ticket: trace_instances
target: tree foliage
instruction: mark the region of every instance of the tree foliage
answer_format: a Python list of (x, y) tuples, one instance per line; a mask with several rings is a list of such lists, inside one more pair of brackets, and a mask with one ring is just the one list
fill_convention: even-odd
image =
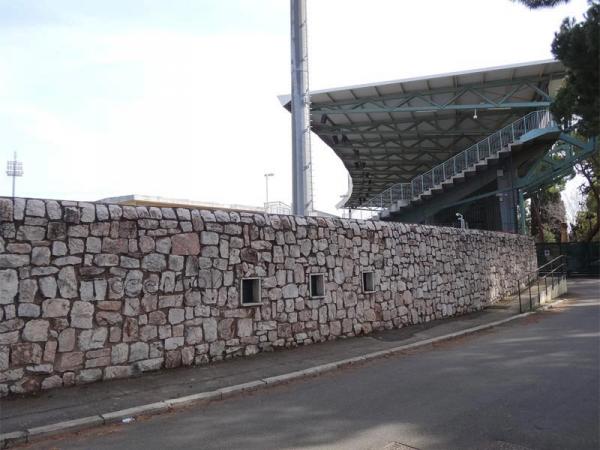
[(577, 22), (572, 18), (565, 18), (552, 43), (552, 54), (566, 66), (566, 77), (563, 84), (551, 106), (551, 110), (555, 118), (565, 127), (573, 123), (576, 131), (585, 137), (591, 137), (600, 135), (600, 3), (592, 2), (582, 22)]
[(535, 9), (547, 7), (553, 7), (559, 4), (563, 3), (567, 3), (571, 0), (518, 0), (518, 1), (531, 9)]
[[(596, 0), (588, 0), (589, 7), (582, 22), (578, 22), (572, 18), (565, 18), (555, 36), (551, 46), (552, 54), (565, 65), (566, 71), (565, 79), (550, 107), (552, 113), (562, 126), (584, 138), (595, 138), (597, 144), (600, 133), (600, 3)], [(600, 238), (600, 155), (597, 149), (593, 156), (575, 166), (576, 172), (585, 177), (588, 183), (580, 188), (584, 198), (582, 209), (577, 215), (572, 234), (578, 240), (589, 241)], [(540, 222), (540, 226), (534, 223), (536, 213), (538, 221), (551, 220), (547, 225), (552, 226), (552, 219), (543, 215), (544, 205), (552, 203), (554, 196), (547, 191), (557, 186), (552, 186), (532, 196), (532, 233), (540, 239), (544, 237), (544, 222)], [(555, 6), (561, 3), (568, 3), (570, 0), (516, 0), (532, 9)]]
[(575, 240), (588, 242), (594, 240), (600, 240), (600, 156), (597, 152), (595, 155), (577, 164), (576, 171), (586, 178), (587, 182), (580, 189), (583, 196), (582, 208), (578, 213), (574, 224), (572, 224), (572, 236)]
[(564, 188), (565, 180), (552, 185), (538, 190), (532, 194), (530, 207), (531, 221), (531, 234), (535, 237), (537, 242), (560, 242), (560, 235), (561, 223), (565, 222), (566, 213), (564, 204), (561, 197), (561, 192)]
[[(600, 132), (600, 2), (590, 1), (590, 6), (581, 23), (571, 18), (565, 18), (552, 43), (552, 53), (566, 66), (567, 72), (564, 85), (558, 92), (551, 106), (551, 110), (556, 119), (565, 127), (571, 124), (578, 135), (589, 138), (596, 138), (596, 146)], [(580, 188), (584, 198), (582, 209), (577, 215), (573, 230), (576, 239), (588, 242), (598, 238), (600, 230), (600, 156), (597, 150), (592, 156), (576, 165), (576, 171), (586, 179), (587, 183)]]

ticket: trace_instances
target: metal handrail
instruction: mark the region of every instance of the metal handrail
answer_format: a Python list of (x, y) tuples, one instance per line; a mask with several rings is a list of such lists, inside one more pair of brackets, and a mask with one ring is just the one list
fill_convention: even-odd
[[(560, 278), (565, 277), (567, 273), (567, 264), (566, 255), (561, 255), (532, 271), (528, 272), (525, 276), (518, 278), (516, 282), (517, 286), (517, 293), (519, 301), (519, 312), (522, 313), (523, 309), (521, 294), (523, 290), (528, 289), (529, 297), (529, 309), (533, 311), (533, 299), (531, 291), (531, 287), (534, 281), (537, 281), (537, 285), (538, 291), (537, 295), (538, 299), (538, 306), (541, 300), (540, 279), (543, 279), (545, 292), (547, 292), (548, 287), (547, 278), (551, 277), (551, 288), (554, 289), (554, 282), (555, 274), (560, 268)], [(550, 265), (550, 271), (542, 274), (540, 270)], [(552, 268), (552, 265), (559, 260), (563, 260), (556, 267)], [(526, 279), (525, 287), (521, 288), (521, 282)], [(531, 274), (535, 274), (535, 280), (530, 280)]]
[[(541, 266), (534, 270), (528, 272), (526, 275), (528, 275), (532, 273), (540, 272), (541, 270), (547, 266), (552, 264), (558, 260), (564, 258), (566, 258), (566, 255), (559, 255), (550, 261)], [(521, 280), (526, 277), (524, 276), (520, 278)]]
[(417, 176), (407, 183), (398, 183), (378, 194), (368, 199), (362, 206), (369, 208), (382, 209), (390, 207), (400, 200), (411, 200), (437, 185), (444, 182), (472, 167), (491, 156), (495, 155), (503, 148), (510, 144), (515, 142), (528, 132), (540, 128), (545, 128), (556, 124), (548, 110), (538, 110), (530, 113), (508, 125), (428, 171)]
[(539, 267), (538, 268), (536, 271), (530, 271), (533, 272), (538, 272), (542, 269), (549, 265), (551, 265), (556, 261), (561, 259), (566, 258), (566, 255), (560, 255), (543, 265)]

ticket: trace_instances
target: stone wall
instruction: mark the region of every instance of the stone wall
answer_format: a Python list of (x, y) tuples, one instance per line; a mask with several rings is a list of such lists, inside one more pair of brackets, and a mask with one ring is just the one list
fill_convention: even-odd
[[(533, 242), (529, 238), (507, 234), (425, 226), (326, 218), (312, 218), (176, 208), (138, 207), (49, 200), (0, 198), (0, 394), (21, 393), (105, 379), (120, 378), (155, 369), (197, 364), (286, 347), (369, 333), (374, 330), (394, 328), (476, 311), (513, 289), (516, 278), (536, 266)], [(240, 305), (240, 280), (245, 277), (260, 278), (262, 305), (246, 306)], [(310, 298), (308, 274), (324, 273), (324, 298)], [(374, 274), (374, 293), (364, 293), (362, 287), (363, 271)]]

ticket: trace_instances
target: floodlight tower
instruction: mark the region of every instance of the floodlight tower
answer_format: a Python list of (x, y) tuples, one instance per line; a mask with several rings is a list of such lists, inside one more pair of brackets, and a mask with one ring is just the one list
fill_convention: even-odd
[(310, 141), (310, 104), (308, 70), (307, 20), (306, 7), (306, 0), (291, 0), (290, 5), (291, 27), (291, 70), (292, 90), (291, 101), (292, 123), (292, 171), (293, 193), (293, 215), (310, 215), (313, 209), (312, 168)]
[(6, 175), (12, 177), (12, 197), (15, 198), (15, 187), (16, 177), (20, 177), (23, 176), (23, 164), (17, 160), (17, 154), (18, 153), (14, 152), (14, 159), (7, 161)]

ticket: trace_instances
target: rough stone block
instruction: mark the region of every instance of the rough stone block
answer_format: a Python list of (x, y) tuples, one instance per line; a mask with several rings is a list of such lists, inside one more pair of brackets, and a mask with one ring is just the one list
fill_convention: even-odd
[(11, 199), (4, 199), (0, 198), (0, 221), (13, 221), (13, 203)]
[(97, 324), (101, 326), (122, 324), (123, 320), (122, 314), (118, 312), (106, 311), (100, 311), (96, 313), (96, 320)]
[(37, 287), (37, 281), (34, 279), (24, 279), (19, 284), (19, 302), (24, 303), (34, 303), (35, 299), (38, 288)]
[(7, 370), (9, 367), (9, 347), (0, 347), (0, 371)]
[(42, 349), (40, 345), (35, 343), (22, 343), (16, 344), (10, 346), (11, 366), (14, 367), (30, 364), (40, 364), (42, 360)]
[(94, 264), (100, 267), (106, 267), (117, 266), (119, 263), (119, 256), (115, 254), (95, 254), (94, 257)]
[(212, 342), (216, 341), (217, 337), (217, 321), (211, 318), (209, 319), (204, 319), (202, 325), (206, 342)]
[(95, 328), (97, 329), (87, 330), (81, 331), (78, 338), (78, 346), (80, 350), (85, 351), (93, 349), (98, 349), (104, 346), (108, 336), (108, 328)]
[(185, 330), (185, 343), (188, 345), (194, 345), (199, 344), (203, 342), (203, 332), (201, 326), (188, 326)]
[(114, 239), (105, 237), (102, 242), (102, 252), (109, 254), (120, 254), (128, 252), (128, 240), (123, 238)]
[(160, 272), (166, 269), (166, 259), (165, 255), (157, 253), (152, 253), (143, 257), (141, 267), (146, 270), (153, 272)]
[(35, 365), (31, 365), (26, 367), (26, 372), (30, 373), (41, 374), (51, 374), (53, 371), (53, 365), (51, 364), (39, 364)]
[(237, 333), (238, 337), (242, 338), (243, 337), (248, 337), (252, 335), (253, 331), (253, 323), (252, 319), (239, 319), (237, 325)]
[(71, 266), (66, 266), (61, 269), (58, 275), (58, 279), (57, 283), (59, 291), (62, 297), (67, 298), (73, 298), (77, 297), (78, 293), (78, 284), (74, 268)]
[(65, 353), (60, 353), (56, 356), (55, 365), (55, 370), (59, 372), (63, 372), (75, 370), (79, 369), (83, 366), (84, 356), (84, 352), (69, 352)]
[(19, 284), (17, 271), (12, 269), (8, 269), (4, 270), (0, 270), (0, 304), (9, 304), (13, 303), (15, 297), (18, 291)]
[(44, 348), (43, 361), (45, 363), (53, 363), (55, 359), (57, 347), (57, 341), (47, 341)]
[[(172, 238), (172, 244), (171, 253), (174, 255), (198, 255), (200, 252), (200, 244), (197, 233), (184, 233), (175, 235)], [(218, 243), (218, 235), (215, 233), (211, 233), (209, 237), (205, 238), (207, 241), (214, 242), (215, 239), (213, 235), (217, 235), (216, 239)], [(203, 234), (209, 232), (202, 232)]]
[(135, 365), (136, 370), (143, 373), (144, 372), (159, 370), (162, 366), (165, 358), (151, 358), (153, 359), (148, 359), (136, 362)]
[(26, 323), (22, 333), (23, 340), (30, 342), (44, 342), (48, 340), (49, 322), (46, 320), (31, 320)]
[(28, 265), (30, 261), (29, 255), (13, 254), (0, 254), (0, 269), (5, 268), (16, 268)]
[(124, 343), (116, 345), (112, 347), (111, 352), (111, 363), (114, 365), (122, 364), (127, 362), (129, 353), (129, 345)]
[(169, 311), (168, 319), (170, 324), (177, 324), (183, 322), (185, 319), (185, 310), (181, 308), (170, 308)]
[(104, 379), (109, 380), (111, 379), (126, 378), (131, 376), (133, 372), (132, 366), (109, 366), (104, 369)]
[(76, 330), (72, 328), (69, 328), (62, 330), (58, 337), (58, 348), (59, 352), (69, 352), (74, 350), (75, 344), (75, 340)]
[(94, 305), (88, 302), (82, 301), (74, 301), (71, 311), (71, 326), (74, 328), (87, 329), (91, 329), (93, 324)]
[(43, 380), (42, 379), (41, 388), (43, 390), (52, 389), (63, 386), (62, 385), (62, 379), (63, 378), (58, 375), (53, 375), (49, 377), (48, 377)]
[(171, 250), (171, 238), (169, 237), (166, 237), (162, 238), (158, 238), (155, 243), (155, 248), (158, 253), (167, 254), (169, 254)]
[(46, 318), (66, 317), (68, 314), (70, 306), (69, 300), (63, 299), (49, 299), (42, 302), (42, 316)]
[(46, 298), (56, 298), (57, 286), (56, 279), (51, 276), (39, 278), (39, 286), (41, 294)]
[(165, 339), (165, 350), (173, 350), (184, 345), (184, 337), (173, 337)]
[(46, 236), (46, 228), (39, 226), (35, 226), (23, 225), (17, 228), (17, 240), (35, 242), (44, 240)]
[(77, 383), (88, 383), (97, 381), (102, 379), (103, 373), (102, 369), (98, 368), (92, 368), (90, 369), (81, 370), (77, 375), (76, 380)]
[(80, 204), (81, 208), (81, 214), (80, 218), (81, 222), (87, 223), (94, 222), (96, 216), (95, 211), (95, 206), (92, 204), (86, 203), (82, 203)]
[(165, 368), (173, 368), (180, 367), (181, 365), (181, 351), (179, 350), (170, 350), (172, 351), (167, 351), (165, 355), (165, 363), (164, 361)]
[(44, 217), (46, 213), (46, 209), (45, 205), (44, 200), (32, 199), (27, 200), (26, 213), (27, 216)]
[(148, 358), (149, 350), (149, 344), (142, 342), (138, 342), (130, 345), (129, 354), (129, 362), (133, 362)]

